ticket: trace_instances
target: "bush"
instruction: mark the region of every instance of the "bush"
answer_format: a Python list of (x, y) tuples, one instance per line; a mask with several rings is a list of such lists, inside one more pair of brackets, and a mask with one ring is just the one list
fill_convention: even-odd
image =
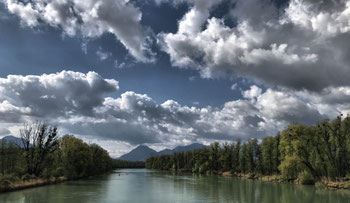
[(281, 163), (279, 167), (280, 172), (281, 170), (281, 175), (282, 175), (284, 179), (289, 180), (295, 180), (298, 176), (299, 167), (298, 167), (300, 162), (298, 158), (294, 156), (286, 156), (286, 157)]
[(59, 177), (64, 175), (64, 171), (65, 171), (63, 167), (59, 167), (55, 169), (52, 171), (52, 176), (55, 177)]
[(17, 175), (13, 174), (6, 174), (2, 176), (2, 180), (5, 180), (11, 182), (20, 181), (20, 179)]
[(301, 184), (304, 185), (313, 185), (315, 184), (315, 180), (313, 176), (307, 171), (303, 171), (303, 172), (299, 174), (298, 178)]
[(21, 179), (22, 181), (26, 181), (31, 180), (37, 178), (33, 175), (26, 174), (22, 176)]
[(11, 182), (8, 180), (4, 179), (0, 179), (0, 184), (1, 188), (6, 188), (10, 186)]
[(206, 173), (207, 172), (209, 167), (208, 166), (208, 162), (206, 162), (199, 167), (199, 172), (202, 173)]
[(350, 182), (345, 182), (344, 185), (344, 189), (350, 189)]
[(344, 179), (344, 180), (349, 181), (350, 179), (350, 173), (347, 173)]
[(315, 185), (316, 188), (319, 189), (327, 189), (327, 186), (321, 182), (317, 182)]

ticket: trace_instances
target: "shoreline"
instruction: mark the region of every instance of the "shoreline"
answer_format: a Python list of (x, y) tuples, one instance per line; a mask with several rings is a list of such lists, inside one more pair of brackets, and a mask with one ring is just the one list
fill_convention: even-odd
[(234, 177), (244, 179), (258, 180), (268, 182), (285, 183), (289, 183), (298, 185), (311, 185), (317, 188), (323, 188), (337, 190), (339, 189), (348, 190), (350, 189), (350, 181), (343, 180), (333, 181), (323, 178), (319, 181), (315, 181), (314, 183), (304, 184), (302, 184), (300, 180), (299, 179), (293, 180), (286, 180), (281, 178), (280, 175), (274, 174), (276, 175), (267, 175), (247, 174), (240, 174), (242, 173), (236, 174), (232, 174), (229, 172), (224, 172), (220, 174), (218, 174), (218, 175), (230, 177)]
[(56, 178), (39, 178), (22, 181), (9, 182), (8, 185), (2, 186), (0, 186), (0, 194), (3, 193), (12, 192), (26, 189), (50, 185), (61, 183), (69, 181), (68, 178), (64, 177), (60, 177)]
[[(314, 183), (306, 184), (302, 184), (300, 180), (299, 179), (293, 180), (287, 180), (283, 179), (280, 175), (277, 174), (273, 175), (260, 175), (252, 173), (242, 174), (244, 173), (233, 174), (230, 172), (216, 172), (212, 173), (204, 173), (202, 174), (204, 175), (215, 175), (242, 179), (251, 180), (258, 180), (266, 182), (284, 183), (288, 183), (298, 185), (308, 185), (316, 187), (316, 188), (334, 190), (350, 190), (350, 180), (343, 180), (333, 181), (326, 179), (328, 178), (323, 178), (319, 181), (315, 181)], [(201, 174), (203, 173), (196, 173), (195, 173), (188, 171), (180, 171), (166, 170), (164, 171), (169, 171), (175, 173), (182, 173)]]
[(78, 178), (70, 179), (64, 176), (59, 177), (43, 178), (37, 178), (24, 181), (17, 181), (11, 182), (6, 186), (4, 186), (0, 185), (0, 194), (5, 193), (18, 191), (33, 188), (51, 185), (58, 184), (66, 182), (79, 180), (88, 179), (98, 176), (106, 174), (113, 173), (114, 169), (106, 173), (90, 176)]

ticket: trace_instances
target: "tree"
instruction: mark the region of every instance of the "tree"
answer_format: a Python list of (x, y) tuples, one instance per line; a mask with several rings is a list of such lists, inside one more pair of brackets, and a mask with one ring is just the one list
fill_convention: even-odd
[(22, 138), (23, 147), (25, 151), (26, 169), (28, 174), (37, 176), (41, 175), (46, 164), (48, 160), (49, 155), (57, 144), (57, 140), (58, 128), (55, 126), (51, 126), (45, 123), (39, 122), (31, 125), (25, 125), (23, 129), (20, 130), (21, 140)]
[(272, 169), (274, 173), (278, 173), (279, 172), (278, 167), (279, 166), (281, 162), (281, 158), (279, 149), (280, 141), (280, 133), (278, 133), (274, 138), (273, 146), (272, 157), (273, 167)]
[(65, 173), (66, 176), (70, 178), (76, 178), (83, 177), (89, 175), (89, 167), (91, 166), (92, 162), (92, 157), (90, 156), (90, 152), (89, 145), (71, 135), (66, 135), (60, 139), (60, 146), (62, 153), (62, 160)]
[(248, 151), (248, 147), (247, 143), (243, 143), (243, 145), (240, 153), (239, 162), (239, 168), (241, 173), (246, 173), (248, 171), (247, 168), (247, 163)]
[(218, 142), (215, 142), (210, 145), (209, 162), (209, 166), (210, 170), (218, 172), (220, 165), (219, 159), (220, 155), (220, 147)]
[(273, 157), (274, 147), (274, 143), (275, 141), (273, 137), (264, 137), (261, 144), (263, 161), (263, 167), (265, 172), (267, 172), (270, 176), (274, 171), (274, 165), (273, 161), (274, 155)]
[(16, 144), (12, 143), (8, 143), (4, 141), (0, 141), (0, 173), (2, 174), (6, 174), (21, 173), (23, 168), (21, 164), (23, 162), (23, 158), (21, 149)]
[(88, 172), (89, 176), (91, 174), (100, 174), (105, 172), (111, 170), (112, 164), (112, 160), (109, 155), (107, 151), (98, 145), (96, 144), (92, 144), (90, 145), (89, 146), (90, 150), (91, 162), (90, 170)]
[(294, 124), (289, 126), (286, 130), (282, 131), (281, 136), (280, 151), (283, 157), (283, 161), (280, 165), (288, 165), (283, 162), (290, 160), (298, 160), (299, 166), (299, 172), (306, 170), (311, 173), (312, 176), (316, 179), (320, 178), (320, 175), (314, 164), (314, 155), (316, 149), (314, 145), (313, 139), (316, 135), (315, 127), (311, 126), (306, 126), (299, 124)]
[(234, 146), (233, 144), (229, 144), (225, 142), (223, 145), (223, 149), (220, 151), (222, 151), (220, 157), (220, 162), (222, 163), (222, 167), (223, 171), (227, 171), (231, 170), (231, 167), (233, 159), (233, 152)]
[(241, 145), (241, 141), (239, 138), (234, 146), (232, 158), (232, 164), (231, 162), (232, 171), (235, 173), (239, 172), (240, 159)]

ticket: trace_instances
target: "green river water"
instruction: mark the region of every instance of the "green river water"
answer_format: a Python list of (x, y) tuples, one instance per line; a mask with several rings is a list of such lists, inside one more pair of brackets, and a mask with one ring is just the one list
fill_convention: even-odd
[(46, 186), (7, 193), (0, 194), (0, 202), (18, 202), (71, 203), (89, 202), (93, 203), (108, 202), (162, 203), (173, 202), (207, 202), (258, 203), (262, 202), (271, 203), (309, 203), (313, 202), (318, 203), (337, 203), (350, 202), (350, 191), (342, 190), (335, 191), (331, 190), (321, 190), (317, 189), (313, 186), (303, 186), (291, 184), (283, 184), (249, 180), (245, 180), (228, 177), (199, 175), (175, 175), (170, 173), (143, 169), (124, 169), (122, 170), (117, 170), (110, 174), (101, 176), (86, 180), (72, 181), (55, 185)]

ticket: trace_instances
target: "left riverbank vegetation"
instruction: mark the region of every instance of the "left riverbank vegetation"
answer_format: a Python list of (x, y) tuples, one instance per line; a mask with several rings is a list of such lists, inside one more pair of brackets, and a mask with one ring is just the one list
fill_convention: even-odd
[(261, 140), (255, 139), (249, 139), (246, 143), (240, 140), (230, 143), (225, 143), (221, 145), (217, 142), (213, 143), (207, 148), (181, 153), (177, 153), (155, 157), (150, 157), (146, 162), (146, 167), (150, 169), (170, 170), (180, 172), (207, 173), (229, 175), (262, 180), (295, 182), (302, 184), (315, 184), (321, 187), (326, 186), (336, 188), (350, 188), (350, 116), (343, 118), (341, 114), (337, 118), (331, 121), (328, 119), (323, 120), (314, 125), (291, 124), (275, 136), (265, 137)]
[(88, 144), (72, 135), (66, 135), (62, 137), (58, 137), (58, 127), (40, 122), (30, 125), (26, 125), (20, 132), (22, 143), (0, 142), (0, 191), (6, 191), (35, 186), (59, 182), (91, 176), (105, 173), (109, 171), (113, 168), (113, 160), (105, 149), (96, 144)]

